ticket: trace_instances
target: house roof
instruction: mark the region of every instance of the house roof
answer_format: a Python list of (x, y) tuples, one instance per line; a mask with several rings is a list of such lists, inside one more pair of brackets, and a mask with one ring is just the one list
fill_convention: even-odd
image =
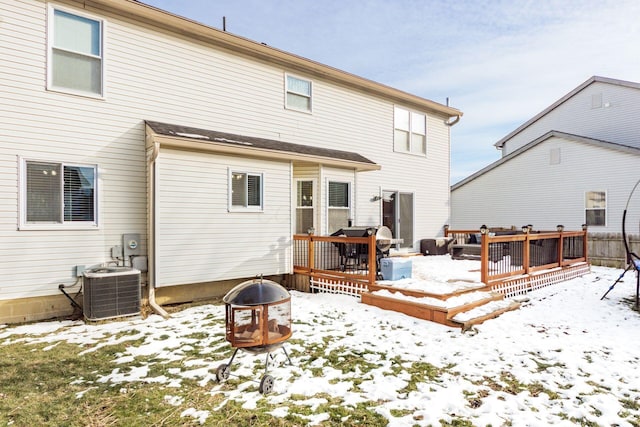
[(640, 148), (633, 147), (621, 144), (606, 141), (577, 135), (554, 130), (552, 130), (511, 153), (451, 186), (452, 191), (470, 182), (505, 163), (529, 150), (539, 144), (551, 138), (556, 137), (565, 139), (571, 141), (578, 142), (600, 147), (614, 150), (640, 156)]
[(103, 12), (113, 12), (158, 27), (163, 31), (167, 31), (225, 49), (294, 71), (325, 79), (344, 86), (382, 97), (407, 106), (441, 114), (448, 118), (461, 117), (463, 113), (459, 110), (355, 75), (272, 47), (265, 44), (256, 42), (203, 24), (196, 21), (173, 14), (135, 0), (71, 0), (80, 7), (88, 11)]
[(318, 163), (355, 169), (359, 171), (380, 170), (381, 166), (357, 153), (291, 143), (275, 140), (240, 135), (152, 121), (146, 121), (147, 131), (147, 139), (149, 143), (155, 142), (163, 146), (183, 149), (241, 155), (264, 158), (290, 160), (288, 161)]
[(527, 121), (510, 133), (495, 143), (494, 146), (499, 149), (503, 148), (504, 144), (516, 135), (540, 119), (572, 97), (590, 85), (596, 82), (604, 83), (614, 85), (640, 89), (640, 83), (626, 81), (598, 76), (593, 76), (573, 90)]

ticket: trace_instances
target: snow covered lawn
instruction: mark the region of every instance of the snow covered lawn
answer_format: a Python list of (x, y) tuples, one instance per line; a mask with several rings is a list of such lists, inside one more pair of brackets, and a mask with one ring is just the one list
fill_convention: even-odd
[[(292, 292), (293, 337), (285, 344), (294, 366), (289, 366), (281, 349), (275, 352), (268, 372), (275, 378), (274, 393), (264, 396), (258, 392), (258, 382), (263, 373), (264, 356), (239, 352), (231, 369), (232, 377), (220, 384), (215, 381), (216, 366), (228, 362), (230, 346), (224, 339), (224, 306), (203, 305), (176, 312), (167, 321), (158, 316), (92, 325), (81, 322), (45, 322), (14, 327), (0, 327), (0, 345), (18, 342), (48, 342), (52, 352), (61, 341), (79, 344), (78, 354), (87, 354), (103, 346), (121, 342), (127, 343), (126, 351), (114, 357), (112, 370), (101, 372), (99, 380), (126, 388), (129, 383), (148, 382), (166, 384), (166, 395), (158, 403), (179, 406), (184, 421), (208, 424), (207, 419), (230, 402), (239, 402), (244, 409), (265, 408), (274, 418), (288, 417), (292, 424), (325, 425), (349, 424), (353, 408), (369, 408), (374, 423), (395, 426), (461, 425), (524, 426), (568, 425), (640, 426), (640, 315), (631, 309), (631, 300), (635, 293), (635, 276), (629, 272), (604, 301), (599, 300), (622, 270), (594, 267), (589, 275), (530, 293), (522, 307), (483, 324), (464, 334), (459, 330), (361, 304), (356, 297)], [(201, 393), (223, 397), (218, 407), (187, 406), (182, 382), (196, 378)], [(448, 280), (459, 261), (449, 263), (444, 259), (431, 261), (432, 276)], [(73, 397), (79, 401), (96, 398), (89, 383), (85, 392)], [(177, 369), (175, 364), (158, 375), (158, 366), (175, 361), (182, 362)], [(469, 280), (467, 262), (458, 278)]]

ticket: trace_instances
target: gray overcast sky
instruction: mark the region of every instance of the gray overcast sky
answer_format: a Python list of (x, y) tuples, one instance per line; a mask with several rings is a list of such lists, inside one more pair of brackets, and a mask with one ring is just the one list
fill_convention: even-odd
[(492, 144), (593, 75), (640, 82), (640, 1), (636, 0), (495, 0), (461, 1), (415, 0), (142, 0), (148, 4), (220, 29), (225, 15), (227, 31), (444, 104), (449, 97), (450, 105), (463, 111), (464, 117), (452, 130), (452, 154), (451, 183), (456, 182), (498, 159), (500, 154)]

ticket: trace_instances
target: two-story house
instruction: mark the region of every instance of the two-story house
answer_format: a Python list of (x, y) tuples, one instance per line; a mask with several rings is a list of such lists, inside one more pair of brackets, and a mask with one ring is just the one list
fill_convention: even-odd
[(458, 121), (461, 111), (131, 0), (0, 0), (0, 150), (0, 321), (11, 322), (46, 318), (70, 313), (71, 306), (59, 288), (61, 284), (71, 292), (81, 286), (83, 269), (103, 265), (131, 265), (134, 255), (143, 257), (144, 287), (159, 304), (223, 295), (235, 282), (258, 275), (282, 275), (292, 273), (292, 235), (314, 229), (316, 234), (329, 234), (348, 225), (390, 225), (405, 250), (418, 250), (420, 238), (438, 235), (449, 218), (449, 178), (450, 126)]
[[(605, 264), (614, 259), (625, 259), (619, 247), (616, 254), (608, 251), (609, 241), (621, 241), (622, 216), (634, 186), (640, 178), (640, 83), (595, 76), (589, 79), (504, 137), (494, 145), (503, 152), (501, 159), (453, 185), (451, 195), (451, 224), (453, 228), (478, 228), (482, 223), (491, 226), (514, 226), (519, 229), (522, 225), (531, 224), (538, 230), (555, 230), (558, 224), (574, 230), (586, 223), (591, 240), (602, 239), (602, 251), (597, 244), (592, 246), (591, 259)], [(627, 222), (630, 232), (637, 236), (640, 217), (640, 194), (636, 194), (636, 202), (629, 205)]]

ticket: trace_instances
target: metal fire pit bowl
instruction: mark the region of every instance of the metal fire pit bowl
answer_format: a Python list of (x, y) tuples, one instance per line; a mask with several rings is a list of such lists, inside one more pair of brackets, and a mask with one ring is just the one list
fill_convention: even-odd
[(272, 391), (274, 378), (267, 374), (269, 360), (273, 358), (272, 352), (281, 347), (290, 365), (293, 365), (282, 343), (292, 335), (291, 324), (291, 298), (289, 292), (279, 284), (272, 281), (260, 278), (241, 283), (229, 291), (223, 298), (226, 312), (226, 338), (235, 350), (228, 364), (221, 364), (216, 371), (216, 378), (218, 382), (228, 379), (235, 356), (240, 349), (251, 354), (261, 354), (266, 353), (265, 370), (260, 382), (259, 390), (263, 395)]

